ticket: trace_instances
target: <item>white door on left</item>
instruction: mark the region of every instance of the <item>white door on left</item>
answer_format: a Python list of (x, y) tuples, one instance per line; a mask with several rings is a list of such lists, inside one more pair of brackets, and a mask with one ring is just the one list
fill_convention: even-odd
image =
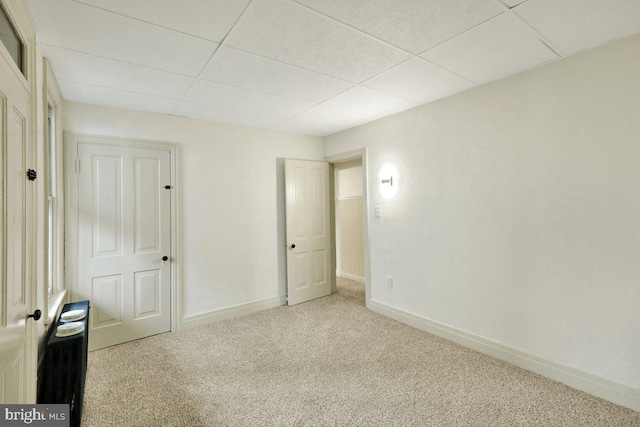
[(78, 186), (78, 298), (91, 300), (90, 349), (96, 349), (168, 331), (171, 326), (170, 304), (171, 239), (171, 188), (164, 188), (171, 185), (170, 152), (166, 150), (97, 143), (80, 142), (78, 146), (79, 167)]
[(28, 311), (32, 309), (31, 302), (32, 294), (35, 290), (32, 283), (27, 280), (32, 263), (28, 242), (31, 237), (32, 217), (28, 211), (28, 201), (32, 199), (35, 183), (27, 180), (28, 159), (31, 137), (29, 129), (29, 98), (28, 83), (16, 74), (16, 67), (1, 53), (0, 58), (0, 138), (1, 147), (0, 158), (0, 179), (3, 197), (0, 197), (0, 279), (2, 290), (0, 309), (0, 403), (33, 403), (36, 379), (35, 370), (35, 347), (32, 343), (35, 330), (32, 320), (27, 320)]

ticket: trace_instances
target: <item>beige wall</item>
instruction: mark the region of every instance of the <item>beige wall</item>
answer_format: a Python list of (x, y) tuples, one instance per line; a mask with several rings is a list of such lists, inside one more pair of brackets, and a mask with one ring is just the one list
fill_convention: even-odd
[[(564, 366), (618, 388), (640, 407), (640, 209), (640, 36), (633, 37), (326, 138), (325, 156), (366, 147), (368, 160), (371, 281), (371, 297), (375, 302), (496, 343), (559, 367)], [(379, 172), (387, 163), (397, 168), (397, 195), (388, 199), (380, 194)], [(394, 276), (394, 288), (385, 287), (385, 276)], [(382, 218), (373, 217), (374, 206), (382, 207)]]

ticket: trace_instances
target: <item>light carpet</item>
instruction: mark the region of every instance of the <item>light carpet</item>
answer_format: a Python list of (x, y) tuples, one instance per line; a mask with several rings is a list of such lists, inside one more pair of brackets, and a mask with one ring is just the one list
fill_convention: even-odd
[(356, 282), (340, 278), (336, 294), (292, 307), (281, 307), (184, 331), (159, 335), (90, 353), (82, 425), (86, 427), (130, 426), (514, 426), (640, 426), (640, 413), (616, 405), (514, 366), (371, 312), (364, 307), (364, 287)]

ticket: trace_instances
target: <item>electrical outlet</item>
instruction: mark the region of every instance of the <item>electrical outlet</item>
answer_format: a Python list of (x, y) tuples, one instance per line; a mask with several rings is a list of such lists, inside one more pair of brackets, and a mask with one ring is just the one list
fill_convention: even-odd
[(376, 206), (374, 209), (375, 218), (376, 217), (381, 217), (381, 208), (380, 206)]
[(387, 276), (387, 288), (393, 288), (393, 278), (391, 276)]

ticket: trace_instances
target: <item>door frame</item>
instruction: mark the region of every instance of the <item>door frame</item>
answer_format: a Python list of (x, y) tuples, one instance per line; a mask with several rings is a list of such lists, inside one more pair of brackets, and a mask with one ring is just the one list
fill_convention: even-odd
[[(371, 301), (370, 278), (370, 258), (369, 235), (369, 220), (368, 216), (369, 208), (369, 196), (367, 149), (363, 147), (362, 149), (354, 150), (333, 155), (325, 158), (325, 161), (330, 162), (330, 169), (331, 177), (333, 174), (333, 167), (335, 163), (340, 163), (352, 160), (360, 159), (362, 163), (364, 208), (363, 211), (363, 232), (364, 270), (365, 292), (365, 305), (368, 309)], [(335, 220), (331, 221), (333, 251), (334, 257), (337, 252), (336, 226)], [(335, 196), (333, 193), (330, 202), (331, 215), (335, 216)], [(334, 259), (332, 275), (335, 277), (336, 264)], [(337, 279), (332, 283), (335, 287)], [(332, 178), (330, 185), (334, 185)]]
[(181, 247), (180, 210), (179, 148), (177, 144), (159, 141), (107, 136), (70, 132), (64, 132), (65, 212), (65, 267), (70, 301), (77, 299), (78, 291), (78, 267), (77, 263), (79, 242), (78, 229), (79, 224), (78, 209), (79, 192), (78, 183), (78, 149), (80, 144), (85, 143), (104, 145), (115, 147), (132, 147), (145, 149), (168, 150), (171, 154), (171, 162), (170, 167), (172, 192), (171, 197), (170, 222), (171, 226), (171, 241), (170, 245), (171, 255), (170, 292), (171, 321), (170, 332), (179, 330), (179, 321), (181, 317), (179, 311), (181, 275)]

